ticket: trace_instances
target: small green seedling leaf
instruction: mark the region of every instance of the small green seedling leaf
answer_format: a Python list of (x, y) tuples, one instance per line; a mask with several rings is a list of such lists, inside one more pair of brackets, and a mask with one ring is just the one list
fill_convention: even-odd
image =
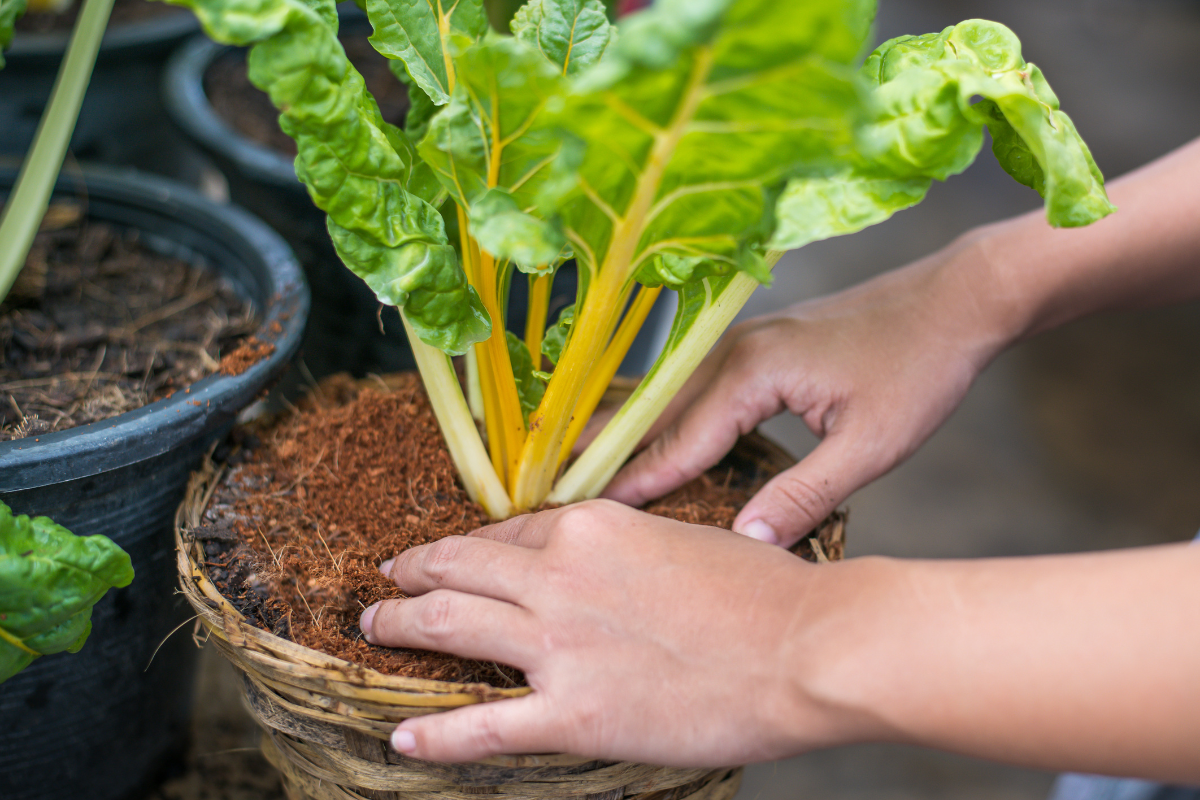
[(535, 370), (531, 355), (524, 341), (510, 331), (506, 331), (507, 343), (522, 410), (526, 421), (529, 414), (537, 408), (545, 392), (546, 385)]
[(134, 576), (129, 556), (105, 536), (79, 537), (45, 517), (15, 516), (7, 505), (0, 501), (0, 683), (17, 673), (39, 656), (63, 652), (79, 652), (91, 631), (91, 608), (109, 589), (129, 586)]
[(599, 0), (530, 0), (516, 14), (511, 23), (511, 30), (516, 37), (532, 44), (567, 75), (579, 74), (599, 62), (615, 39), (617, 29), (609, 23), (607, 9)]
[(565, 346), (575, 320), (576, 305), (572, 304), (562, 309), (556, 322), (544, 334), (542, 345), (542, 353), (551, 363), (556, 364), (561, 357), (562, 350)]

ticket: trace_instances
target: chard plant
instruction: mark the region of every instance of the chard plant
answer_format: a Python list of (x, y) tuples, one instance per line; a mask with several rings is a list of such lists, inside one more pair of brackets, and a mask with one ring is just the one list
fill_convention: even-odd
[(40, 657), (61, 652), (79, 652), (91, 631), (92, 606), (110, 589), (128, 586), (135, 577), (130, 558), (121, 548), (102, 535), (79, 537), (45, 517), (14, 516), (8, 506), (0, 501), (0, 684)]
[[(411, 109), (403, 130), (387, 124), (337, 40), (338, 18), (333, 0), (167, 0), (193, 9), (210, 36), (226, 44), (249, 45), (249, 76), (281, 110), (280, 124), (297, 142), (296, 172), (321, 210), (340, 257), (385, 303), (400, 308), (428, 394), (466, 489), (493, 516), (596, 497), (785, 251), (875, 224), (922, 199), (932, 183), (962, 171), (975, 159), (989, 129), (996, 158), (1012, 177), (1042, 194), (1050, 225), (1081, 226), (1111, 213), (1099, 169), (1038, 68), (1024, 61), (1016, 35), (998, 23), (972, 19), (938, 33), (890, 40), (865, 58), (874, 12), (874, 0), (663, 0), (614, 27), (599, 0), (530, 0), (515, 13), (507, 36), (490, 29), (482, 0), (364, 0), (375, 48), (410, 87)], [(649, 310), (664, 289), (678, 293), (677, 313), (665, 348), (639, 388), (564, 474), (571, 452)], [(573, 257), (580, 273), (577, 301), (549, 325), (546, 307), (557, 268)], [(523, 338), (505, 332), (510, 282), (528, 280), (531, 300)], [(468, 378), (465, 396), (449, 357), (466, 354)]]

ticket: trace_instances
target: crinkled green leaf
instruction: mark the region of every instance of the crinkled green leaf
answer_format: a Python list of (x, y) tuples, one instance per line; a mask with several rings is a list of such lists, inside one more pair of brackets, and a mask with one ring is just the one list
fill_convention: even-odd
[(457, 55), (454, 63), (460, 79), (450, 104), (431, 121), (428, 134), (419, 144), (420, 154), (430, 163), (452, 198), (464, 208), (469, 208), (491, 188), (507, 189), (522, 209), (531, 209), (556, 200), (556, 196), (574, 187), (569, 175), (564, 182), (563, 158), (577, 157), (578, 148), (564, 147), (562, 133), (544, 123), (546, 106), (560, 96), (565, 80), (536, 49), (519, 40), (494, 34)]
[(575, 320), (575, 313), (576, 305), (572, 304), (562, 309), (556, 322), (545, 331), (541, 348), (542, 355), (549, 359), (551, 363), (557, 364), (568, 339), (570, 332)]
[(502, 189), (492, 189), (484, 194), (471, 206), (469, 214), (472, 234), (482, 248), (500, 259), (511, 260), (523, 273), (540, 273), (552, 271), (563, 259), (567, 244), (560, 227), (550, 222), (544, 221), (520, 209), (513, 197)]
[(402, 60), (416, 84), (421, 87), (436, 106), (445, 105), (449, 100), (454, 81), (450, 67), (451, 60), (448, 49), (452, 40), (461, 38), (467, 42), (480, 38), (488, 29), (488, 21), (481, 0), (367, 0), (367, 13), (375, 32), (369, 39), (377, 51), (389, 58)]
[(800, 175), (823, 174), (842, 168), (853, 151), (859, 104), (852, 67), (862, 49), (870, 22), (869, 4), (837, 2), (781, 3), (774, 0), (664, 0), (629, 18), (606, 59), (580, 77), (560, 116), (562, 125), (587, 144), (577, 193), (558, 205), (582, 268), (594, 269), (604, 264), (615, 246), (619, 268), (636, 273), (644, 264), (664, 255), (711, 262), (732, 269), (756, 263), (743, 257), (748, 247), (763, 243), (770, 234), (775, 197), (787, 179)]
[(506, 331), (508, 349), (523, 415), (527, 423), (529, 416), (538, 406), (545, 392), (546, 385), (535, 370), (530, 352), (524, 341), (510, 331)]
[(8, 641), (9, 637), (20, 641), (28, 649), (44, 655), (67, 651), (76, 652), (83, 646), (91, 627), (90, 618), (92, 607), (111, 588), (128, 586), (134, 576), (129, 556), (105, 536), (79, 537), (45, 517), (14, 516), (7, 505), (0, 501), (0, 627), (6, 635), (0, 639), (0, 682), (6, 680), (32, 662), (36, 656)]
[(895, 213), (918, 203), (924, 198), (931, 184), (930, 178), (896, 179), (865, 177), (850, 172), (827, 177), (800, 178), (790, 181), (776, 205), (777, 227), (768, 246), (772, 249), (783, 250), (795, 249), (815, 241), (856, 232), (885, 220)]
[(490, 324), (467, 286), (465, 276), (446, 240), (443, 222), (433, 203), (440, 204), (444, 193), (403, 132), (384, 121), (361, 76), (349, 62), (328, 18), (335, 5), (329, 0), (179, 0), (195, 11), (209, 35), (219, 41), (253, 46), (248, 57), (250, 78), (281, 111), (280, 127), (297, 142), (296, 171), (316, 205), (328, 214), (338, 251), (351, 270), (363, 277), (385, 303), (400, 305), (422, 341), (456, 354), (490, 335)]
[(530, 0), (516, 14), (511, 23), (512, 34), (536, 47), (566, 75), (576, 75), (599, 62), (615, 38), (615, 27), (609, 23), (607, 8), (598, 0)]
[[(469, 285), (458, 261), (458, 255), (451, 245), (433, 240), (417, 240), (398, 246), (382, 246), (340, 226), (330, 216), (327, 227), (340, 258), (360, 276), (384, 303), (403, 308), (407, 319), (421, 340), (451, 355), (463, 355), (472, 344), (487, 339), (492, 331), (489, 317), (475, 289)], [(435, 209), (427, 207), (427, 213), (435, 216), (440, 230), (441, 217)]]
[(403, 61), (395, 60), (388, 60), (388, 65), (391, 72), (398, 80), (406, 86), (408, 93), (409, 106), (405, 118), (405, 133), (412, 142), (418, 142), (424, 136), (428, 129), (429, 122), (440, 107), (434, 104), (425, 92), (416, 86)]
[(13, 37), (15, 23), (26, 11), (26, 0), (0, 0), (0, 70), (5, 66), (5, 60), (2, 53), (10, 44)]
[(900, 37), (881, 45), (866, 61), (861, 74), (871, 90), (872, 122), (861, 131), (862, 152), (871, 165), (866, 174), (897, 178), (944, 178), (962, 171), (971, 163), (983, 144), (982, 126), (988, 125), (994, 140), (993, 150), (1000, 163), (1016, 180), (1037, 190), (1045, 199), (1048, 222), (1057, 226), (1079, 226), (1099, 219), (1114, 211), (1104, 191), (1102, 174), (1038, 67), (1023, 61), (1019, 39), (1005, 26), (982, 20), (969, 20), (935, 34)]

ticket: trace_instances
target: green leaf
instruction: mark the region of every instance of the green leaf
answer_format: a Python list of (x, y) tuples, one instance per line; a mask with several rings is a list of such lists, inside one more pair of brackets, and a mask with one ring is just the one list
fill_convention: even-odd
[(304, 3), (293, 0), (181, 0), (195, 11), (211, 38), (224, 42), (253, 45), (248, 57), (250, 80), (267, 93), (281, 113), (280, 127), (297, 142), (296, 171), (316, 205), (328, 214), (328, 225), (340, 255), (352, 271), (364, 278), (384, 303), (400, 305), (422, 341), (451, 353), (462, 353), (471, 344), (490, 336), (490, 323), (446, 240), (444, 224), (435, 206), (441, 204), (444, 192), (403, 132), (384, 121), (360, 74), (350, 63), (328, 20), (333, 3), (327, 0)]
[(5, 66), (5, 60), (2, 53), (10, 44), (13, 37), (15, 23), (26, 11), (26, 0), (0, 0), (0, 70)]
[(440, 108), (432, 102), (424, 91), (419, 89), (409, 74), (403, 61), (395, 60), (388, 60), (388, 65), (391, 72), (408, 90), (409, 107), (405, 117), (405, 133), (412, 142), (418, 142), (424, 136), (428, 129), (429, 122)]
[(32, 662), (36, 657), (65, 651), (76, 652), (83, 646), (91, 627), (90, 616), (92, 607), (111, 588), (129, 586), (134, 576), (129, 556), (105, 536), (79, 537), (45, 517), (14, 516), (8, 506), (0, 501), (0, 630), (0, 682), (6, 680)]
[(367, 0), (367, 13), (375, 32), (369, 39), (377, 51), (389, 58), (402, 60), (415, 83), (422, 88), (436, 106), (445, 105), (449, 100), (454, 81), (449, 45), (455, 38), (470, 41), (480, 38), (488, 29), (488, 21), (481, 0)]
[(492, 189), (484, 194), (471, 206), (469, 214), (472, 233), (481, 247), (499, 259), (511, 260), (522, 272), (540, 274), (551, 270), (562, 261), (567, 247), (566, 239), (559, 227), (522, 211), (510, 194), (501, 189)]
[(576, 75), (600, 61), (615, 38), (615, 27), (610, 24), (607, 10), (601, 0), (530, 0), (516, 14), (511, 23), (512, 32), (517, 38), (527, 41), (539, 50), (566, 75)]
[(559, 195), (573, 188), (568, 160), (578, 157), (578, 148), (565, 145), (561, 133), (545, 123), (545, 108), (560, 96), (565, 82), (554, 67), (536, 50), (522, 41), (494, 34), (461, 52), (454, 61), (460, 80), (449, 105), (431, 121), (428, 134), (419, 144), (420, 153), (435, 171), (452, 198), (466, 210), (492, 188), (507, 189), (520, 208), (527, 210), (555, 202)]
[(852, 153), (859, 105), (852, 66), (863, 47), (870, 17), (859, 2), (782, 3), (771, 0), (665, 0), (627, 20), (608, 56), (580, 78), (559, 116), (562, 126), (586, 143), (577, 191), (557, 206), (583, 269), (605, 269), (612, 253), (612, 267), (632, 276), (645, 264), (663, 255), (712, 262), (726, 270), (755, 265), (744, 253), (769, 237), (775, 198), (788, 178), (841, 170)]
[(777, 228), (768, 246), (777, 250), (795, 249), (812, 242), (856, 232), (885, 220), (898, 211), (919, 203), (925, 196), (931, 184), (930, 178), (893, 179), (866, 177), (849, 172), (825, 178), (801, 178), (790, 181), (776, 206)]
[[(339, 256), (376, 294), (383, 303), (403, 308), (408, 321), (421, 340), (451, 355), (463, 355), (472, 344), (490, 338), (491, 322), (479, 296), (466, 280), (453, 247), (432, 237), (423, 240), (418, 238), (398, 246), (383, 246), (337, 224), (331, 217), (328, 221), (329, 232)], [(427, 223), (440, 229), (441, 218), (437, 211), (426, 204)]]
[(541, 352), (552, 364), (557, 364), (568, 339), (575, 320), (576, 305), (572, 304), (562, 309), (556, 322), (545, 331), (542, 343)]
[(540, 379), (527, 345), (511, 331), (506, 331), (508, 349), (524, 418), (528, 423), (528, 417), (539, 405), (545, 392), (546, 384)]
[(861, 150), (870, 164), (864, 174), (895, 178), (945, 178), (966, 169), (982, 147), (984, 125), (993, 133), (993, 152), (1009, 175), (1043, 195), (1050, 224), (1068, 227), (1089, 224), (1115, 210), (1105, 195), (1102, 173), (1039, 69), (1023, 60), (1019, 39), (1004, 25), (982, 20), (969, 20), (935, 34), (900, 37), (883, 44), (867, 59), (861, 74), (870, 91), (872, 120), (860, 133)]

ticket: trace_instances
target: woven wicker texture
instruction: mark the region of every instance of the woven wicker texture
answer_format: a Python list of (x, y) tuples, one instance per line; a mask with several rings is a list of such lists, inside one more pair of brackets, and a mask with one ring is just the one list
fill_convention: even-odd
[[(281, 773), (290, 799), (299, 800), (473, 800), (483, 793), (501, 800), (545, 800), (550, 797), (577, 800), (731, 800), (741, 782), (741, 768), (683, 769), (592, 760), (568, 755), (505, 756), (467, 764), (441, 764), (410, 759), (395, 752), (386, 743), (397, 722), (406, 718), (529, 693), (529, 688), (500, 689), (484, 684), (463, 684), (386, 675), (298, 645), (252, 626), (218, 591), (205, 572), (202, 545), (192, 538), (223, 471), (210, 462), (194, 475), (176, 519), (177, 562), (182, 590), (208, 637), (243, 676), (245, 704), (263, 730), (262, 751)], [(842, 556), (845, 515), (831, 515), (818, 533), (801, 542), (797, 550), (814, 561), (836, 560)], [(777, 470), (794, 463), (786, 453), (760, 436), (744, 437), (735, 453), (739, 460)]]

